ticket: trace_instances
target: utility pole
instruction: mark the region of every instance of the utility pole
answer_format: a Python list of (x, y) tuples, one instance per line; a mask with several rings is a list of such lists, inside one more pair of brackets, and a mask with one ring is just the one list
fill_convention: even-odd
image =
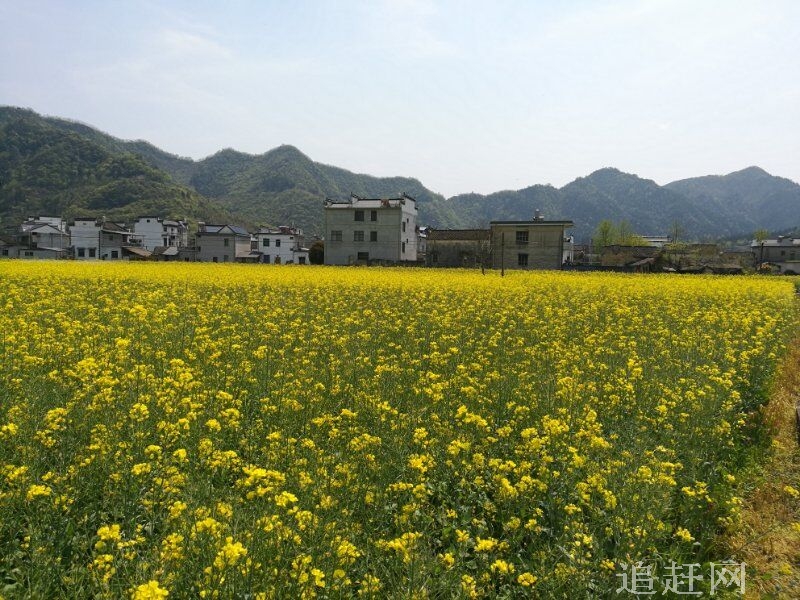
[(501, 232), (501, 277), (504, 277), (504, 232)]

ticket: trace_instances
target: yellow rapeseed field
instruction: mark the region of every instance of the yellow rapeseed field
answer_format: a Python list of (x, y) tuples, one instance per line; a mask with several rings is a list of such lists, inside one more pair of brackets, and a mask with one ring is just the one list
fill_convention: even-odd
[(741, 473), (769, 444), (755, 417), (792, 329), (795, 307), (793, 285), (772, 279), (545, 273), (481, 273), (460, 271), (229, 265), (0, 262), (0, 597), (94, 598), (527, 597), (613, 596), (625, 566), (646, 559), (660, 569), (674, 563), (707, 563), (730, 558), (714, 539), (737, 526)]

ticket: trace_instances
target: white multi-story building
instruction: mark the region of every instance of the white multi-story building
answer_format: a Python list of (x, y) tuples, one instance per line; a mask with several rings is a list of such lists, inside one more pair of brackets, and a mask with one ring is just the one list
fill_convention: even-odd
[(142, 235), (142, 246), (148, 250), (152, 251), (158, 248), (184, 248), (188, 246), (188, 229), (187, 224), (183, 221), (170, 220), (155, 216), (139, 216), (134, 225), (134, 232), (138, 235)]
[(304, 239), (302, 230), (286, 226), (275, 228), (260, 228), (254, 235), (254, 250), (261, 253), (260, 262), (270, 264), (308, 264), (308, 249), (302, 246)]
[(346, 201), (325, 200), (325, 265), (343, 265), (376, 261), (391, 263), (416, 262), (418, 246), (417, 233), (417, 208), (415, 199), (402, 193), (399, 198), (377, 199), (367, 199), (353, 195)]
[(71, 246), (72, 244), (74, 258), (80, 260), (97, 260), (99, 257), (98, 252), (100, 244), (100, 229), (98, 221), (95, 217), (80, 217), (75, 219), (70, 226)]
[(151, 253), (142, 247), (142, 237), (120, 225), (104, 218), (84, 217), (75, 219), (70, 226), (70, 235), (74, 258), (78, 260), (106, 260), (139, 259), (148, 257)]

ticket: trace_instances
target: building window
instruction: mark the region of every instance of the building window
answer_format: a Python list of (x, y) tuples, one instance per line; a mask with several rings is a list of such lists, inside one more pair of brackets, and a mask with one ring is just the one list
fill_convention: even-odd
[(378, 211), (376, 210), (371, 210), (370, 216), (370, 220), (373, 222), (376, 222), (378, 217)]
[(332, 230), (330, 234), (330, 241), (338, 241), (338, 242), (342, 241), (342, 231), (340, 230)]
[(354, 220), (357, 221), (361, 221), (363, 222), (365, 220), (364, 215), (364, 210), (355, 210), (355, 216)]
[(433, 264), (438, 264), (438, 252), (434, 251), (432, 252), (431, 253), (431, 260)]
[(114, 259), (115, 259), (119, 258), (119, 254), (117, 250), (112, 250), (111, 253), (111, 258)]
[(406, 222), (402, 222), (402, 232), (405, 232), (406, 230)]
[(362, 230), (357, 230), (355, 231), (354, 232), (353, 241), (356, 242), (363, 242), (365, 238), (364, 237), (364, 231)]
[(526, 253), (519, 253), (518, 256), (518, 260), (517, 265), (521, 267), (527, 267), (528, 265), (528, 254)]
[(275, 242), (275, 246), (276, 248), (281, 246), (281, 241), (280, 239), (276, 239)]
[(77, 255), (80, 259), (81, 258), (85, 257), (85, 248), (77, 248)]
[(264, 255), (263, 260), (264, 263), (269, 264), (270, 262), (270, 255)]
[(369, 259), (369, 253), (367, 252), (358, 252), (357, 255), (357, 260), (362, 261), (368, 261)]
[(89, 248), (89, 257), (94, 258), (96, 257), (97, 248)]
[(406, 244), (407, 243), (403, 242), (401, 244), (401, 253), (405, 253), (406, 251)]
[(229, 247), (229, 238), (224, 238), (224, 247)]
[(373, 242), (377, 242), (378, 240), (378, 232), (376, 231), (371, 231), (370, 234), (370, 241)]
[(24, 256), (29, 258), (34, 256), (34, 253), (31, 251), (24, 251)]
[(270, 246), (270, 242), (269, 238), (264, 238), (262, 243), (263, 247), (268, 247)]
[(529, 241), (529, 231), (516, 231), (516, 244), (521, 245), (527, 245)]
[(302, 256), (298, 257), (298, 259), (299, 265), (305, 265), (306, 263), (306, 257)]

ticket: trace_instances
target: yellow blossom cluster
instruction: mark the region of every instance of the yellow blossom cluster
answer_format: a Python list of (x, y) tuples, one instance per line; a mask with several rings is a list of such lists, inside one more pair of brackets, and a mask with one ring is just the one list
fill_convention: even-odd
[[(618, 586), (616, 566), (644, 559), (696, 563), (717, 560), (711, 537), (737, 525), (742, 468), (770, 446), (756, 418), (797, 316), (792, 284), (778, 279), (547, 273), (486, 273), (415, 269), (276, 268), (229, 265), (6, 262), (0, 265), (0, 574), (11, 597), (187, 598), (438, 597), (578, 597), (610, 595)], [(799, 494), (787, 485), (787, 499)]]

